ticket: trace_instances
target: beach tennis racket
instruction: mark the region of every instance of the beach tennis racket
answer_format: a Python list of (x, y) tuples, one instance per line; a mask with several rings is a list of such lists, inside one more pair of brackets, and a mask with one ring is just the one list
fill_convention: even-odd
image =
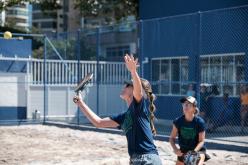
[[(92, 80), (93, 76), (93, 73), (88, 73), (80, 82), (76, 87), (74, 90), (74, 91), (77, 95), (85, 89), (88, 83)], [(75, 98), (74, 96), (73, 100), (75, 103), (78, 102), (78, 98)]]
[(183, 157), (184, 157), (184, 164), (187, 165), (197, 165), (200, 159), (200, 155), (199, 152), (191, 151), (187, 151), (189, 152), (185, 153)]

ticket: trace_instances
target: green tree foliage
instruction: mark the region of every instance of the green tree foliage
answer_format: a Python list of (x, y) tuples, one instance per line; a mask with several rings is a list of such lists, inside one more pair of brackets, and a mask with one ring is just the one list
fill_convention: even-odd
[[(138, 0), (73, 0), (74, 4), (74, 7), (80, 9), (81, 15), (85, 17), (88, 17), (95, 16), (95, 17), (100, 16), (107, 17), (105, 18), (111, 17), (116, 18), (114, 19), (119, 20), (126, 17), (126, 16), (133, 15), (137, 17), (138, 19)], [(2, 11), (8, 8), (9, 7), (19, 4), (21, 4), (25, 2), (36, 3), (40, 4), (43, 11), (60, 9), (61, 5), (59, 4), (60, 0), (7, 0), (3, 1), (0, 1), (0, 11)]]
[(9, 7), (11, 7), (15, 5), (19, 5), (24, 3), (27, 2), (33, 3), (37, 3), (41, 5), (41, 9), (44, 11), (49, 10), (53, 10), (60, 9), (61, 7), (59, 3), (59, 0), (6, 0), (4, 1), (0, 1), (0, 11), (6, 10)]
[[(66, 39), (51, 39), (51, 41), (54, 46), (64, 60), (77, 60), (77, 53), (79, 53), (78, 47), (78, 43), (79, 41), (75, 38), (70, 38)], [(96, 48), (88, 45), (85, 38), (81, 36), (80, 41), (80, 60), (96, 60)], [(51, 45), (47, 44), (46, 50), (47, 52), (47, 58), (50, 59), (59, 59), (55, 52), (52, 48)], [(41, 59), (43, 56), (44, 55), (41, 55)]]
[(137, 17), (138, 19), (138, 0), (74, 0), (75, 4), (75, 8), (79, 8), (81, 12), (82, 16), (88, 17), (89, 16), (96, 16), (96, 17), (100, 15), (103, 16), (110, 16), (116, 19), (117, 20), (119, 20), (128, 16), (133, 15)]

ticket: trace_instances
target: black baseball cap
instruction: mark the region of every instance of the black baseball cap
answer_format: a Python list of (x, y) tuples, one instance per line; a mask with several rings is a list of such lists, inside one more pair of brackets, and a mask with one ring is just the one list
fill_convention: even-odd
[(133, 80), (125, 80), (124, 83), (126, 85), (134, 86), (133, 85)]

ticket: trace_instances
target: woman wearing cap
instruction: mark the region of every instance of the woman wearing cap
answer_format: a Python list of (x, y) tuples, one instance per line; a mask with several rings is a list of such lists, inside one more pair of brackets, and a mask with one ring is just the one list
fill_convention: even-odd
[[(175, 154), (178, 156), (177, 159), (176, 165), (183, 165), (184, 159), (183, 155), (189, 151), (195, 151), (200, 153), (200, 159), (198, 163), (198, 165), (202, 165), (204, 161), (208, 160), (210, 158), (209, 157), (206, 153), (206, 149), (204, 145), (205, 135), (205, 125), (204, 120), (200, 117), (198, 115), (199, 111), (197, 107), (197, 102), (195, 98), (191, 96), (187, 96), (189, 97), (183, 98), (179, 101), (182, 103), (183, 111), (183, 115), (180, 117), (176, 118), (173, 122), (173, 126), (170, 137), (170, 140), (169, 140)], [(177, 136), (178, 136), (179, 148), (176, 146), (175, 141)]]
[[(128, 109), (126, 112), (120, 114), (105, 118), (101, 118), (94, 113), (86, 104), (82, 99), (81, 95), (75, 96), (79, 101), (75, 103), (80, 107), (80, 108), (87, 118), (91, 121), (94, 126), (99, 127), (117, 127), (122, 129), (126, 135), (128, 147), (128, 151), (130, 158), (130, 164), (135, 165), (144, 165), (148, 164), (153, 165), (162, 165), (161, 161), (158, 155), (158, 152), (154, 144), (153, 140), (153, 136), (156, 132), (153, 121), (154, 119), (154, 114), (155, 107), (153, 103), (155, 96), (152, 92), (150, 83), (146, 80), (140, 78), (136, 70), (137, 68), (137, 59), (135, 60), (133, 56), (125, 55), (124, 59), (127, 68), (130, 72), (132, 77), (132, 81), (126, 82), (124, 87), (121, 92), (120, 97), (127, 103)], [(146, 104), (146, 100), (148, 100), (150, 104), (148, 109)]]

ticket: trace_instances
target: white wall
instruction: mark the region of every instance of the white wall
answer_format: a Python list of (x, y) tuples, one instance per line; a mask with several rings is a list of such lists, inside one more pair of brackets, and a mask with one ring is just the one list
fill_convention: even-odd
[[(75, 94), (73, 90), (75, 88), (71, 86), (47, 86), (47, 95), (46, 100), (48, 104), (47, 106), (48, 112), (45, 113), (50, 117), (58, 117), (73, 116), (77, 114), (77, 106), (73, 103), (72, 99)], [(121, 100), (119, 96), (122, 85), (99, 85), (99, 115), (103, 116), (107, 116), (125, 111), (127, 107), (125, 103)], [(43, 117), (44, 111), (43, 107), (44, 103), (44, 90), (43, 86), (30, 86), (28, 104), (28, 117), (31, 118), (32, 114), (35, 110), (39, 110)], [(94, 112), (97, 112), (97, 86), (91, 86), (86, 89), (82, 94), (83, 98), (85, 101)]]
[(0, 73), (0, 106), (6, 107), (4, 106), (11, 107), (26, 107), (27, 103), (27, 87), (26, 78), (27, 78), (25, 73)]
[[(27, 118), (32, 118), (32, 114), (35, 110), (39, 110), (41, 112), (41, 116), (43, 116), (44, 108), (44, 85), (32, 85), (28, 83), (26, 74), (18, 73), (0, 73), (0, 107), (6, 107), (4, 106), (15, 107), (27, 107)], [(77, 107), (72, 101), (74, 94), (75, 96), (74, 90), (75, 86), (63, 85), (55, 85), (51, 86), (47, 86), (46, 95), (46, 108), (47, 110), (46, 115), (52, 117), (59, 116), (57, 117), (73, 116), (77, 115)], [(123, 85), (99, 85), (99, 115), (103, 116), (107, 116), (119, 113), (125, 111), (127, 107), (125, 103), (119, 96), (122, 86)], [(91, 85), (82, 94), (85, 101), (94, 112), (97, 112), (97, 85)]]

